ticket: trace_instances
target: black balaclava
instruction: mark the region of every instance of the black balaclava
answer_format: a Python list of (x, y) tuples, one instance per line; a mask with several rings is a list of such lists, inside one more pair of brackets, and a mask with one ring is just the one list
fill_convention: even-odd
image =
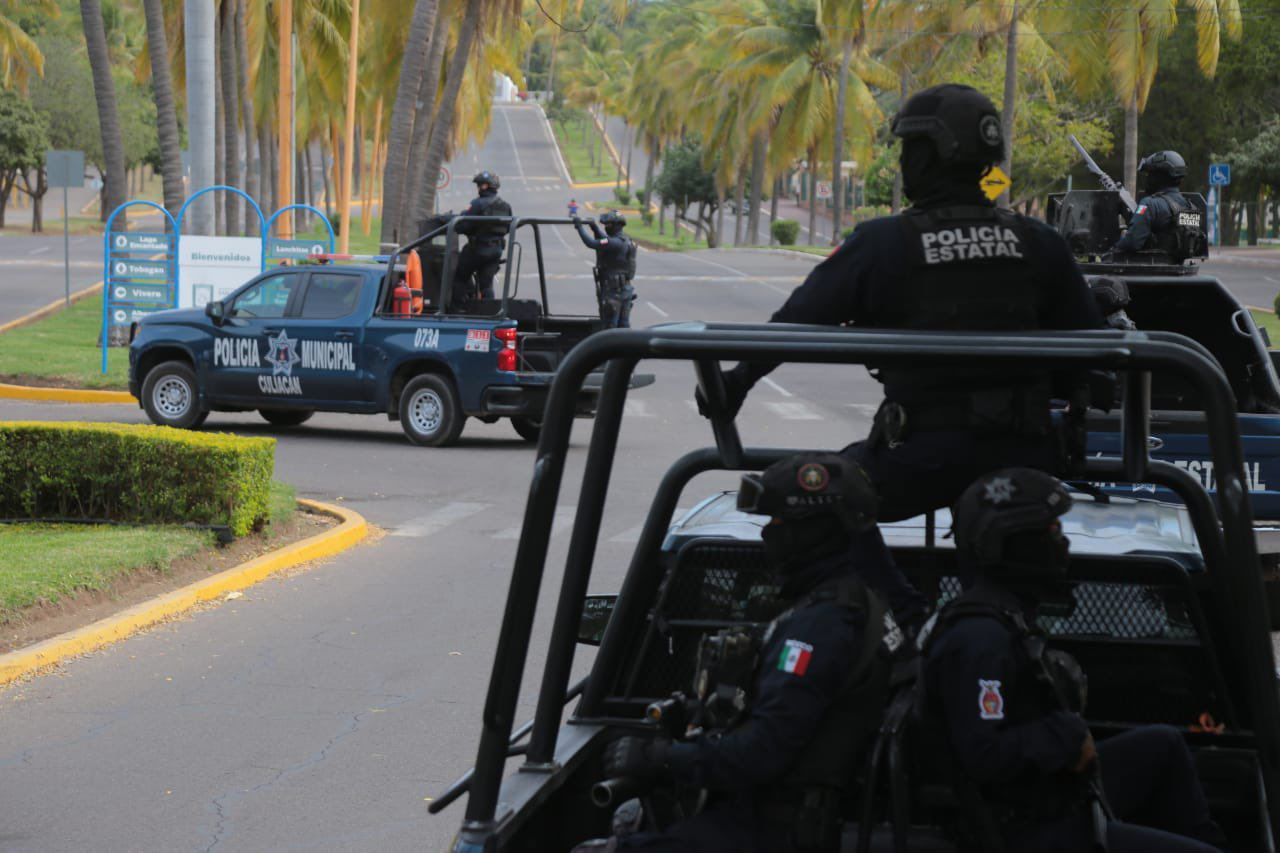
[(949, 203), (987, 203), (978, 183), (989, 166), (966, 162), (945, 162), (938, 154), (933, 142), (925, 137), (911, 137), (903, 140), (899, 159), (903, 181), (903, 191), (916, 207), (921, 207)]

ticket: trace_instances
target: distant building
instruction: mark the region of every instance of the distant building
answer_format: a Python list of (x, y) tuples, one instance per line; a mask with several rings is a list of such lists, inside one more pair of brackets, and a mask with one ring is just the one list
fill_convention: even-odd
[(518, 97), (519, 91), (514, 82), (507, 76), (498, 72), (494, 72), (494, 89), (493, 100), (497, 103), (507, 103), (517, 101)]

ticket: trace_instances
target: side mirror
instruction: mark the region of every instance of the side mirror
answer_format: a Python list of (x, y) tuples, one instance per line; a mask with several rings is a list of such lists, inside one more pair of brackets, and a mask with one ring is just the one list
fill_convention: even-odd
[(205, 311), (206, 315), (212, 320), (215, 325), (220, 325), (225, 318), (226, 307), (224, 302), (220, 301), (212, 301), (206, 304)]
[(599, 646), (605, 630), (614, 609), (617, 599), (617, 595), (590, 595), (585, 597), (581, 620), (578, 631), (578, 642), (586, 645)]

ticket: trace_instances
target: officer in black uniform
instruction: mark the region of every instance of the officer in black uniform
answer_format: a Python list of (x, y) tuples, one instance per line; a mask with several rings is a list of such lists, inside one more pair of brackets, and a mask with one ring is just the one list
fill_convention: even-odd
[[(914, 204), (902, 214), (865, 222), (795, 290), (770, 321), (894, 329), (1000, 331), (1103, 328), (1102, 318), (1066, 243), (1052, 228), (1037, 220), (997, 208), (980, 190), (980, 180), (1004, 155), (1000, 118), (991, 100), (968, 86), (949, 84), (928, 88), (911, 97), (894, 119), (892, 132), (903, 140), (900, 161), (904, 190)], [(1043, 373), (930, 367), (926, 369), (886, 368), (877, 371), (886, 393), (869, 438), (844, 450), (868, 472), (880, 496), (880, 520), (896, 521), (949, 505), (980, 473), (1015, 463), (1057, 471), (1061, 447), (1050, 421), (1050, 377)], [(855, 562), (867, 583), (886, 595), (900, 623), (910, 626), (921, 620), (927, 603), (898, 573), (877, 529), (860, 538)], [(750, 388), (777, 365), (746, 361), (725, 374), (730, 411), (736, 413)]]
[(613, 210), (601, 216), (599, 221), (604, 227), (603, 234), (595, 222), (588, 223), (591, 229), (590, 235), (577, 215), (572, 218), (580, 237), (585, 245), (596, 252), (595, 276), (597, 281), (600, 314), (606, 328), (630, 328), (629, 317), (632, 303), (635, 298), (632, 282), (635, 276), (637, 247), (635, 243), (623, 233), (626, 223), (625, 217)]
[[(457, 224), (456, 231), (469, 236), (468, 243), (459, 254), (451, 302), (452, 307), (461, 307), (476, 298), (494, 299), (493, 283), (503, 251), (503, 245), (509, 229), (507, 223), (485, 223), (477, 221), (462, 221)], [(478, 185), (478, 195), (459, 216), (513, 216), (511, 206), (497, 194), (501, 182), (498, 176), (486, 170), (475, 175), (472, 181)], [(470, 279), (474, 274), (475, 286), (473, 291)]]
[[(1153, 248), (1163, 249), (1175, 256), (1179, 253), (1174, 240), (1180, 214), (1198, 213), (1180, 192), (1179, 188), (1186, 175), (1186, 162), (1176, 151), (1168, 150), (1153, 153), (1140, 161), (1138, 172), (1143, 178), (1146, 195), (1140, 200), (1126, 231), (1113, 248), (1113, 254), (1126, 255)], [(1179, 263), (1184, 257), (1174, 257)]]
[(963, 778), (955, 782), (976, 834), (999, 833), (1007, 853), (1108, 850), (1112, 853), (1209, 853), (1220, 848), (1224, 836), (1211, 818), (1188, 748), (1176, 728), (1144, 725), (1096, 744), (1082, 715), (1086, 690), (1084, 674), (1070, 654), (1045, 648), (1044, 635), (1036, 627), (1037, 609), (1063, 594), (1069, 550), (1059, 519), (1072, 502), (1061, 482), (1043, 472), (1021, 468), (1000, 470), (980, 478), (964, 492), (954, 508), (953, 529), (962, 571), (972, 579), (964, 593), (944, 607), (922, 635), (924, 714), (941, 732)]
[(736, 685), (724, 684), (723, 673), (700, 658), (696, 694), (712, 712), (716, 702), (745, 690), (750, 704), (726, 723), (708, 725), (709, 732), (692, 741), (623, 737), (609, 747), (605, 755), (606, 776), (655, 781), (662, 778), (709, 792), (705, 810), (661, 833), (637, 833), (613, 842), (623, 849), (778, 853), (839, 850), (841, 806), (857, 760), (876, 730), (888, 688), (889, 654), (902, 638), (883, 604), (856, 577), (848, 560), (850, 535), (874, 525), (876, 497), (866, 474), (847, 458), (834, 454), (803, 454), (777, 462), (761, 474), (744, 474), (737, 504), (744, 511), (772, 517), (762, 534), (766, 550), (781, 582), (780, 596), (791, 607), (768, 626), (754, 651), (759, 651), (753, 675)]

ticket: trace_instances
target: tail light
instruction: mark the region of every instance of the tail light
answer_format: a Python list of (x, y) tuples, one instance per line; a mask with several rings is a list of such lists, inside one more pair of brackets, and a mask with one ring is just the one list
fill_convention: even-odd
[(497, 353), (497, 370), (511, 372), (516, 370), (518, 361), (516, 348), (518, 332), (516, 327), (504, 327), (494, 330), (494, 336), (505, 345)]

